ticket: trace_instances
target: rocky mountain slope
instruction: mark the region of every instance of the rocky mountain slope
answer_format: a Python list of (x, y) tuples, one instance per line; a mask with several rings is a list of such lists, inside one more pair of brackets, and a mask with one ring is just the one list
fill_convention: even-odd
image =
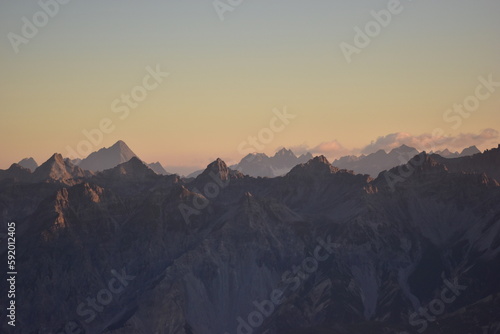
[[(29, 182), (23, 180), (32, 173), (16, 165), (2, 172), (17, 176), (0, 180), (0, 215), (2, 222), (15, 221), (17, 225), (18, 307), (16, 329), (2, 323), (2, 333), (174, 333), (189, 334), (260, 333), (264, 334), (317, 333), (484, 333), (483, 327), (493, 334), (500, 319), (500, 187), (495, 177), (482, 168), (492, 163), (499, 169), (500, 150), (494, 149), (472, 157), (470, 162), (458, 164), (423, 153), (414, 157), (406, 164), (387, 171), (401, 178), (390, 188), (384, 172), (375, 179), (334, 167), (323, 157), (316, 157), (295, 167), (283, 177), (254, 178), (230, 169), (220, 158), (210, 164), (202, 174), (188, 182), (174, 175), (160, 176), (137, 158), (103, 172), (92, 174), (72, 167), (55, 154)], [(6, 241), (0, 241), (2, 255), (6, 253)], [(2, 279), (0, 289), (5, 292), (7, 281)], [(460, 166), (474, 168), (467, 171), (460, 170)]]
[(486, 150), (483, 154), (476, 154), (469, 156), (448, 159), (435, 155), (432, 156), (435, 160), (445, 165), (450, 171), (457, 172), (480, 173), (485, 173), (500, 182), (500, 168), (498, 168), (500, 161), (500, 144), (499, 147), (490, 150)]

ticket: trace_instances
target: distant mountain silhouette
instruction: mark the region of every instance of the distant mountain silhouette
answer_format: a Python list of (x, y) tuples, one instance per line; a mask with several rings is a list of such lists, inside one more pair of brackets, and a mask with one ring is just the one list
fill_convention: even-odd
[[(289, 172), (293, 167), (301, 163), (303, 163), (313, 158), (312, 154), (308, 152), (297, 157), (290, 149), (283, 148), (270, 157), (263, 153), (251, 153), (246, 156), (237, 164), (229, 166), (232, 170), (236, 170), (242, 173), (242, 174), (254, 177), (273, 177), (282, 176)], [(204, 170), (198, 170), (186, 176), (186, 178), (195, 178), (201, 174)]]
[(112, 168), (120, 164), (128, 161), (132, 158), (138, 156), (122, 141), (120, 140), (112, 146), (108, 148), (103, 148), (96, 152), (91, 153), (91, 154), (80, 162), (78, 166), (83, 169), (94, 171), (101, 171), (107, 169)]
[(38, 166), (38, 165), (36, 161), (31, 157), (29, 158), (25, 158), (18, 162), (19, 165), (30, 170), (32, 173)]
[(154, 172), (160, 175), (170, 175), (159, 162), (154, 162), (156, 163), (151, 163), (147, 164)]
[(352, 170), (356, 173), (363, 174), (367, 174), (375, 178), (381, 172), (402, 164), (404, 164), (413, 157), (419, 153), (416, 149), (405, 145), (399, 147), (394, 149), (387, 154), (383, 149), (371, 154), (358, 156), (346, 156), (333, 161), (333, 165), (342, 169)]
[[(108, 148), (104, 148), (92, 153), (87, 157), (82, 160), (76, 159), (70, 161), (74, 164), (79, 166), (80, 168), (92, 171), (101, 171), (115, 167), (123, 163), (127, 162), (134, 157), (139, 158), (129, 147), (124, 141), (120, 140), (115, 143), (115, 144)], [(168, 175), (171, 174), (167, 172), (159, 162), (146, 164), (158, 175)]]
[[(356, 173), (365, 174), (375, 177), (381, 172), (406, 163), (420, 152), (418, 150), (412, 147), (404, 145), (394, 149), (387, 154), (383, 149), (371, 154), (358, 156), (344, 156), (332, 162), (334, 166), (344, 169), (352, 170)], [(436, 154), (446, 158), (450, 158), (470, 156), (481, 152), (479, 150), (476, 146), (472, 146), (465, 149), (460, 153), (457, 152), (453, 153), (447, 149), (435, 152)]]
[(313, 158), (312, 153), (307, 153), (297, 157), (290, 149), (283, 148), (277, 152), (276, 152), (274, 156), (270, 157), (263, 153), (255, 153), (249, 154), (242, 159), (238, 164), (231, 166), (231, 169), (237, 170), (246, 175), (257, 177), (273, 177), (282, 176), (289, 172), (293, 167), (301, 163), (304, 163)]
[(457, 152), (459, 151), (453, 152), (449, 151), (451, 150), (446, 149), (442, 151), (431, 152), (437, 154), (443, 157), (448, 158), (455, 158), (460, 157), (471, 156), (478, 153), (482, 153), (481, 152), (476, 146), (470, 146), (470, 147), (463, 149), (461, 153)]
[[(485, 173), (489, 176), (500, 182), (500, 168), (497, 167), (500, 165), (500, 144), (498, 148), (494, 148), (490, 150), (487, 150), (483, 153), (475, 154), (471, 156), (464, 156), (456, 158), (446, 158), (436, 154), (430, 155), (434, 160), (446, 166), (450, 172), (454, 172), (473, 173), (478, 174)], [(471, 152), (474, 152), (472, 148)]]

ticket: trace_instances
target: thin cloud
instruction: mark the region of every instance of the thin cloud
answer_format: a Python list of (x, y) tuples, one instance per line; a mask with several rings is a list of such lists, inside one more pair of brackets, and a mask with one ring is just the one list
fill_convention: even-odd
[(343, 155), (351, 154), (353, 151), (346, 148), (337, 140), (323, 142), (313, 147), (306, 144), (297, 145), (289, 148), (297, 154), (304, 154), (308, 152), (314, 155), (324, 155), (328, 157), (339, 157)]
[(300, 145), (289, 147), (293, 152), (300, 155), (309, 152), (315, 155), (324, 155), (330, 158), (340, 158), (341, 156), (350, 155), (369, 154), (381, 150), (388, 152), (395, 148), (405, 145), (416, 148), (419, 151), (435, 151), (447, 149), (460, 152), (465, 148), (475, 145), (479, 148), (487, 148), (496, 147), (499, 142), (500, 134), (497, 130), (490, 128), (482, 130), (479, 134), (471, 133), (461, 133), (455, 136), (444, 136), (436, 137), (429, 133), (426, 133), (416, 136), (406, 132), (398, 132), (379, 137), (375, 140), (360, 149), (359, 148), (349, 149), (336, 140), (324, 142), (312, 147), (304, 143)]

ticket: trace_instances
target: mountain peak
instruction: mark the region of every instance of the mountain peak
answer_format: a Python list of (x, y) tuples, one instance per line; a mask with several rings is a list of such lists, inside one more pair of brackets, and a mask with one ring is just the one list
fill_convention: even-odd
[(14, 172), (15, 171), (28, 171), (29, 173), (29, 169), (24, 167), (17, 163), (13, 163), (7, 170), (8, 171)]
[(320, 175), (325, 174), (329, 174), (338, 173), (339, 169), (331, 165), (327, 158), (322, 155), (317, 156), (305, 163), (300, 164), (294, 167), (287, 175), (292, 175), (300, 173), (301, 174), (305, 173), (308, 174), (314, 174), (314, 175), (318, 174)]
[(60, 153), (54, 153), (47, 161), (46, 163), (51, 162), (55, 162), (64, 164), (64, 159)]
[(139, 165), (145, 165), (144, 162), (137, 157), (132, 157), (128, 162), (129, 164), (138, 166)]
[(38, 166), (38, 165), (36, 161), (31, 157), (27, 158), (25, 158), (18, 162), (19, 165), (30, 170), (32, 173)]
[(323, 155), (319, 155), (321, 156), (317, 156), (312, 159), (313, 162), (316, 163), (320, 163), (330, 165), (330, 163), (326, 157)]
[(21, 166), (21, 165), (14, 163), (6, 170), (0, 170), (0, 181), (6, 179), (13, 179), (17, 181), (24, 181), (30, 178), (31, 177), (31, 173), (29, 169)]
[(281, 149), (275, 153), (274, 157), (292, 157), (296, 158), (296, 156), (291, 150), (284, 148)]
[(240, 172), (236, 171), (230, 169), (222, 159), (217, 158), (214, 162), (210, 163), (202, 173), (196, 177), (196, 180), (203, 182), (209, 180), (213, 181), (214, 177), (218, 178), (222, 181), (226, 181), (231, 178), (239, 178), (243, 176)]
[(159, 161), (154, 163), (149, 163), (148, 166), (150, 168), (157, 174), (162, 175), (169, 175), (169, 174), (164, 168)]
[(130, 160), (132, 158), (137, 156), (127, 145), (123, 140), (119, 140), (112, 146), (108, 148), (102, 148), (97, 151), (92, 153), (87, 157), (80, 162), (79, 167), (89, 170), (94, 171), (102, 171), (108, 169), (110, 169)]
[(152, 170), (142, 161), (136, 157), (132, 157), (129, 161), (122, 163), (115, 167), (103, 171), (103, 175), (111, 175), (117, 177), (124, 177), (142, 179), (152, 176), (157, 176), (157, 174)]
[(408, 146), (404, 144), (398, 147), (393, 149), (391, 152), (404, 153), (409, 153), (418, 152), (415, 148)]
[(238, 164), (231, 166), (231, 169), (240, 171), (244, 174), (254, 177), (271, 177), (284, 176), (294, 167), (301, 163), (305, 163), (313, 158), (313, 155), (309, 152), (303, 154), (299, 157), (291, 150), (283, 147), (277, 151), (271, 158), (264, 153), (251, 153), (245, 156)]
[(417, 180), (423, 176), (436, 176), (438, 179), (448, 172), (447, 166), (437, 161), (434, 157), (442, 157), (436, 154), (431, 156), (424, 151), (416, 155), (405, 164), (397, 166), (387, 170), (380, 172), (374, 184), (378, 184), (381, 182), (386, 186), (393, 188), (396, 183), (404, 181), (405, 182), (416, 178)]
[(217, 158), (214, 162), (210, 163), (202, 174), (202, 175), (206, 175), (207, 174), (212, 173), (220, 177), (221, 180), (227, 180), (229, 176), (229, 169), (225, 162), (221, 159)]
[(70, 161), (65, 161), (61, 154), (55, 153), (45, 162), (41, 165), (33, 172), (34, 180), (37, 181), (56, 181), (66, 183), (74, 183), (70, 180), (87, 176), (90, 176), (90, 173), (85, 171), (78, 167), (73, 165)]
[(222, 159), (218, 158), (216, 160), (208, 165), (207, 168), (208, 169), (215, 171), (226, 171), (228, 168), (226, 164)]
[(380, 149), (375, 152), (370, 154), (372, 156), (379, 156), (384, 157), (388, 154), (387, 153), (384, 149)]
[(114, 149), (112, 148), (126, 149), (130, 150), (130, 149), (127, 144), (123, 141), (122, 140), (118, 140), (117, 142), (110, 147), (110, 148)]
[(475, 154), (481, 153), (481, 151), (474, 145), (472, 146), (471, 146), (462, 150), (462, 152), (460, 154), (461, 157), (466, 156), (471, 156)]
[(244, 157), (240, 162), (241, 163), (248, 162), (265, 161), (269, 159), (271, 159), (264, 153), (250, 153)]

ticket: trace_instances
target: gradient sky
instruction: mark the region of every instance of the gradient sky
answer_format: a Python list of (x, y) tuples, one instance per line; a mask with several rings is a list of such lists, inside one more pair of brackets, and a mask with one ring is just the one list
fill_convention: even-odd
[[(403, 133), (420, 138), (439, 126), (449, 137), (472, 138), (470, 144), (477, 144), (484, 149), (500, 142), (494, 132), (488, 131), (486, 140), (481, 134), (484, 129), (500, 130), (500, 88), (456, 129), (442, 119), (444, 111), (474, 93), (480, 75), (500, 80), (500, 2), (496, 0), (412, 0), (402, 0), (403, 11), (348, 64), (339, 47), (341, 42), (353, 43), (355, 26), (362, 27), (373, 19), (369, 11), (385, 9), (389, 1), (367, 0), (351, 1), (245, 0), (221, 21), (211, 1), (120, 1), (74, 0), (60, 7), (59, 12), (15, 54), (8, 37), (9, 33), (21, 34), (23, 16), (30, 20), (41, 8), (35, 0), (27, 2), (0, 0), (0, 169), (31, 155), (41, 164), (55, 151), (67, 155), (66, 145), (74, 147), (84, 138), (81, 130), (97, 128), (101, 119), (110, 118), (115, 127), (95, 150), (122, 139), (146, 162), (158, 161), (167, 166), (201, 167), (218, 157), (234, 163), (243, 157), (237, 149), (239, 144), (269, 125), (274, 108), (286, 109), (297, 117), (261, 151), (271, 154), (281, 146), (324, 152), (329, 157), (361, 150), (380, 136)], [(111, 109), (111, 102), (142, 82), (148, 65), (154, 68), (157, 64), (171, 75), (122, 121)]]

